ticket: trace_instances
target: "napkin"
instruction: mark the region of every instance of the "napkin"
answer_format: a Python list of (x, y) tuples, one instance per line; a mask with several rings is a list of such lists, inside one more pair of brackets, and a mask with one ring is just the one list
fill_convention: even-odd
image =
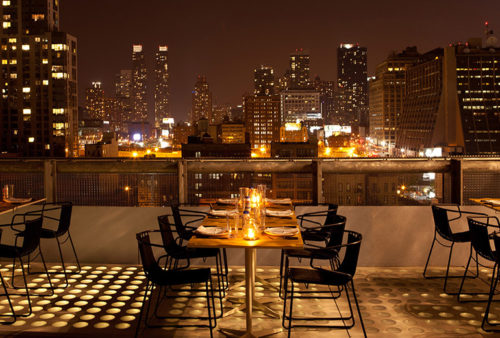
[(31, 198), (17, 198), (11, 197), (9, 198), (3, 198), (4, 202), (16, 204), (25, 203), (29, 202), (33, 199)]
[(221, 199), (217, 199), (217, 203), (222, 204), (226, 204), (233, 205), (235, 204), (237, 200), (236, 199), (224, 198), (219, 198)]
[(275, 199), (268, 198), (266, 199), (268, 203), (279, 204), (291, 204), (292, 202), (290, 198), (287, 198)]
[(481, 200), (481, 202), (493, 205), (494, 206), (500, 206), (500, 200), (484, 199), (485, 200)]
[(209, 213), (210, 215), (220, 217), (224, 217), (228, 214), (236, 213), (236, 211), (231, 209), (227, 210), (228, 209), (211, 209)]
[(271, 235), (280, 236), (293, 236), (297, 234), (298, 233), (298, 229), (297, 228), (281, 227), (273, 227), (265, 229), (265, 232)]
[(293, 213), (292, 210), (274, 210), (266, 209), (266, 214), (267, 216), (282, 217), (291, 217)]

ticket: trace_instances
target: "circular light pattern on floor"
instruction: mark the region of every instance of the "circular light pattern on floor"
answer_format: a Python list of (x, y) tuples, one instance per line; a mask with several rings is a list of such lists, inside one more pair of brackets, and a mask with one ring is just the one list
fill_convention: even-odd
[(116, 308), (109, 308), (111, 309), (107, 309), (106, 312), (112, 314), (116, 314), (122, 311), (120, 310), (122, 309)]
[(77, 313), (81, 311), (83, 309), (79, 307), (72, 307), (66, 310), (71, 313)]
[(68, 323), (64, 321), (57, 321), (53, 323), (52, 322), (52, 326), (57, 328), (61, 328), (64, 327), (68, 325)]
[(60, 316), (60, 319), (65, 320), (70, 320), (74, 318), (75, 316), (75, 315), (70, 313), (68, 314), (64, 314)]
[(115, 317), (114, 315), (104, 315), (100, 317), (100, 320), (105, 321), (110, 321), (116, 318)]
[(80, 316), (80, 319), (85, 321), (89, 321), (94, 319), (95, 317), (95, 315), (91, 314), (88, 314)]
[(74, 324), (73, 323), (73, 327), (78, 328), (84, 328), (88, 326), (89, 325), (88, 322), (78, 322)]

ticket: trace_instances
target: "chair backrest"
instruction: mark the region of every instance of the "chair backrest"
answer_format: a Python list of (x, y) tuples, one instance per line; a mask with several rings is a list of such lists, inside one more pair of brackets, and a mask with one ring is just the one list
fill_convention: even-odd
[(496, 257), (497, 261), (496, 260), (497, 264), (500, 263), (500, 232), (495, 232), (493, 237), (495, 248)]
[(327, 213), (324, 224), (326, 225), (336, 223), (337, 221), (336, 214), (337, 216), (338, 206), (334, 204), (328, 204), (328, 208)]
[(138, 246), (141, 258), (142, 265), (146, 276), (152, 283), (158, 284), (159, 279), (162, 271), (155, 258), (153, 253), (148, 230), (140, 233), (136, 234), (136, 238), (138, 242)]
[(448, 214), (448, 210), (439, 206), (433, 205), (432, 210), (435, 228), (436, 231), (444, 238), (451, 241), (452, 239), (452, 232), (449, 221)]
[(66, 233), (69, 229), (71, 223), (72, 207), (72, 203), (70, 202), (64, 202), (59, 204), (61, 209), (58, 228), (56, 232), (57, 235), (60, 236)]
[(169, 220), (169, 215), (158, 216), (159, 229), (161, 234), (163, 245), (167, 253), (168, 253), (179, 248), (179, 247), (174, 238), (173, 233), (171, 228), (171, 224)]
[(181, 239), (186, 239), (189, 237), (188, 232), (187, 232), (183, 223), (180, 211), (178, 205), (171, 205), (172, 215), (174, 219), (174, 224), (176, 231)]
[(342, 245), (345, 247), (344, 257), (337, 271), (343, 272), (353, 276), (355, 275), (360, 249), (362, 239), (362, 235), (358, 232), (346, 230), (343, 234), (347, 234), (347, 243)]
[(488, 230), (488, 224), (479, 220), (482, 218), (487, 219), (487, 217), (467, 217), (469, 227), (471, 239), (471, 243), (474, 249), (479, 255), (488, 260), (492, 261), (496, 261), (496, 257), (493, 248), (491, 247), (489, 235)]
[(40, 241), (41, 230), (43, 222), (42, 217), (26, 220), (24, 221), (25, 226), (22, 246), (18, 248), (18, 252), (21, 256), (25, 256), (32, 253), (39, 247)]
[(336, 246), (342, 244), (342, 240), (343, 234), (345, 230), (346, 220), (346, 216), (336, 215), (331, 218), (332, 223), (328, 223), (323, 226), (320, 231), (323, 232), (328, 240), (327, 243), (327, 247)]

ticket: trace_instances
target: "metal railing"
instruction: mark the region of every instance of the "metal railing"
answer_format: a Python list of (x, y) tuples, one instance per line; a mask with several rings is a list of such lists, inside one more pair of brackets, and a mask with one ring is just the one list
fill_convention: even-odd
[(439, 202), (469, 204), (469, 199), (475, 197), (500, 197), (500, 158), (466, 157), (451, 158), (317, 159), (170, 159), (166, 160), (124, 159), (0, 159), (0, 185), (15, 184), (15, 195), (37, 198), (45, 197), (50, 201), (71, 201), (76, 205), (113, 206), (160, 206), (172, 203), (197, 203), (212, 200), (216, 198), (236, 196), (239, 187), (266, 184), (272, 197), (289, 197), (298, 203), (310, 203), (327, 202), (343, 205), (418, 205)]

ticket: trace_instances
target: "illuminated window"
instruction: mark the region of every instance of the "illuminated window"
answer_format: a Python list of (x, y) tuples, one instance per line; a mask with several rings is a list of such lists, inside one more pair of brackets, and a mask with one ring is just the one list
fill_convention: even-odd
[(35, 138), (33, 137), (29, 137), (28, 140), (29, 143), (33, 143), (35, 140)]
[(29, 51), (30, 50), (30, 46), (26, 44), (23, 44), (22, 46), (22, 50), (27, 51)]
[(11, 27), (11, 22), (7, 21), (4, 21), (3, 24), (3, 28), (6, 29), (10, 27)]
[(11, 79), (17, 79), (17, 73), (11, 73), (10, 76)]
[(9, 0), (3, 0), (2, 3), (3, 6), (9, 6), (11, 5), (11, 1)]
[(43, 85), (48, 86), (49, 85), (49, 81), (47, 80), (43, 80)]
[(65, 127), (65, 123), (59, 122), (57, 123), (53, 123), (53, 129), (60, 130), (64, 129)]
[(64, 44), (52, 44), (52, 49), (55, 51), (63, 51), (68, 49), (68, 46)]
[(11, 59), (10, 62), (11, 65), (13, 65), (17, 64), (17, 60), (15, 59)]
[(45, 147), (46, 150), (50, 150), (50, 144), (46, 144)]
[(48, 59), (42, 59), (42, 64), (48, 64)]
[(32, 14), (32, 19), (35, 21), (43, 20), (45, 19), (45, 15), (43, 14)]
[(4, 59), (2, 59), (2, 65), (7, 65), (8, 64), (8, 60)]
[(64, 79), (68, 78), (68, 74), (66, 73), (60, 72), (56, 72), (58, 73), (52, 73), (52, 77), (56, 79)]
[(64, 114), (65, 109), (63, 108), (53, 108), (53, 114), (55, 115), (59, 115)]
[(40, 42), (41, 41), (40, 37), (35, 37), (35, 42)]
[(8, 42), (11, 43), (16, 43), (17, 41), (17, 39), (15, 38), (9, 38)]
[(30, 93), (30, 87), (23, 87), (23, 93)]
[(30, 115), (31, 113), (31, 109), (29, 108), (24, 108), (23, 111), (23, 115)]

